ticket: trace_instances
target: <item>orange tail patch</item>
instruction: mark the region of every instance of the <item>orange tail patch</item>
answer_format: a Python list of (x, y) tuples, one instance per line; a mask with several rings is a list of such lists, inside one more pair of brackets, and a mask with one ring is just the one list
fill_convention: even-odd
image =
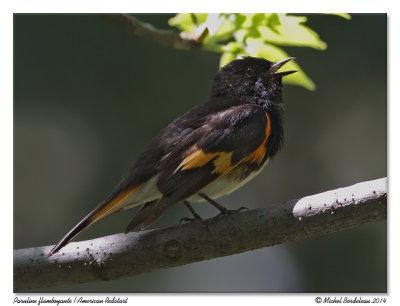
[(135, 186), (123, 192), (108, 203), (98, 211), (90, 218), (90, 222), (93, 223), (102, 218), (118, 210), (117, 204), (137, 191), (142, 184)]

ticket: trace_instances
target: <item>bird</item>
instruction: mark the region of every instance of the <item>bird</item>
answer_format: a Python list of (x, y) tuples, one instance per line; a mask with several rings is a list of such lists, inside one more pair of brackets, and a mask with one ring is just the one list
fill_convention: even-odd
[(71, 229), (51, 250), (46, 257), (50, 257), (66, 245), (83, 230), (97, 221), (116, 212), (142, 205), (127, 226), (125, 233), (137, 228), (145, 229), (170, 207), (178, 203), (184, 203), (195, 217), (186, 219), (202, 219), (190, 206), (191, 202), (209, 202), (217, 208), (222, 215), (233, 213), (214, 200), (229, 194), (254, 178), (277, 153), (281, 149), (284, 139), (283, 116), (283, 91), (282, 78), (296, 72), (296, 70), (280, 71), (280, 68), (293, 59), (293, 57), (274, 62), (263, 58), (248, 56), (231, 61), (217, 72), (212, 82), (209, 97), (204, 103), (194, 107), (176, 119), (161, 131), (137, 159), (122, 180), (104, 200)]

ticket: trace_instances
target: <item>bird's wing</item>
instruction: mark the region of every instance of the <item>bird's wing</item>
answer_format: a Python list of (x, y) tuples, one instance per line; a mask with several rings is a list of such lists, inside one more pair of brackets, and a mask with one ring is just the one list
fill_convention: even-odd
[(208, 121), (181, 140), (168, 156), (162, 160), (159, 168), (158, 189), (163, 195), (157, 205), (141, 225), (143, 229), (160, 216), (162, 212), (170, 206), (198, 192), (204, 187), (227, 173), (243, 161), (261, 163), (266, 155), (266, 141), (271, 131), (271, 127), (268, 115), (263, 108), (255, 104), (246, 104), (226, 109), (210, 116)]

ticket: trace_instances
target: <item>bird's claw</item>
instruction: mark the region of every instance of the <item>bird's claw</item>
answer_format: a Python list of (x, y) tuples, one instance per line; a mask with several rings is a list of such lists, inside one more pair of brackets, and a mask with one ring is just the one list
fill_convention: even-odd
[(241, 208), (231, 210), (227, 209), (221, 210), (221, 211), (218, 215), (213, 218), (217, 219), (220, 218), (224, 216), (233, 214), (238, 213), (243, 210), (248, 210), (248, 208), (246, 207), (239, 207)]

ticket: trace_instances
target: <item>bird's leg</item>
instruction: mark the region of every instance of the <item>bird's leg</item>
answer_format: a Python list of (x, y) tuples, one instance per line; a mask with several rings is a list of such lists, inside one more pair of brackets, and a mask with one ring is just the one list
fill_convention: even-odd
[(240, 212), (241, 210), (245, 210), (249, 208), (245, 207), (240, 207), (239, 209), (233, 210), (229, 210), (218, 203), (206, 195), (202, 193), (199, 193), (199, 197), (200, 196), (205, 200), (211, 204), (219, 210), (221, 212), (215, 217), (219, 217), (224, 215), (228, 215), (234, 213)]
[(202, 219), (200, 215), (195, 212), (195, 211), (189, 203), (188, 201), (184, 201), (185, 206), (187, 207), (192, 214), (193, 216), (193, 218), (187, 217), (181, 218), (179, 222), (179, 224), (180, 226), (182, 222), (192, 222), (201, 221)]
[(228, 210), (229, 209), (227, 209), (212, 199), (206, 195), (202, 193), (199, 193), (199, 197), (200, 196), (215, 207), (222, 213), (225, 214), (227, 214)]
[(184, 201), (184, 203), (186, 206), (190, 211), (195, 219), (202, 220), (201, 216), (195, 212), (195, 211), (189, 203), (188, 201)]

